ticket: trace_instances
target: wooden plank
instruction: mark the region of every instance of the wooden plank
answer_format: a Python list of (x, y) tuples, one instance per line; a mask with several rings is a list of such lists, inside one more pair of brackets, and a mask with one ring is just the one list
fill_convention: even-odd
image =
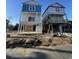
[(32, 31), (32, 25), (26, 25), (26, 31), (29, 31), (27, 32)]

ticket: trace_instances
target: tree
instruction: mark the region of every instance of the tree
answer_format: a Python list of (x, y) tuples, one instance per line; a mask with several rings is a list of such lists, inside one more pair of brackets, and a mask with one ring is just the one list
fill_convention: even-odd
[(9, 31), (12, 31), (14, 28), (15, 27), (11, 24), (9, 24)]
[(19, 23), (18, 25), (18, 23), (15, 25), (13, 30), (18, 30)]
[(6, 31), (9, 31), (9, 22), (10, 22), (7, 18), (6, 20)]
[(10, 27), (9, 26), (9, 22), (10, 22), (7, 18), (6, 21), (6, 28)]
[(14, 27), (12, 24), (11, 25), (9, 19), (6, 19), (6, 31), (12, 31)]

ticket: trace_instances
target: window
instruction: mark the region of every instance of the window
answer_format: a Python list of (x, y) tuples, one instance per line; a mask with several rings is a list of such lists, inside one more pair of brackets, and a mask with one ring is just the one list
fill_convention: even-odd
[(33, 5), (29, 5), (29, 11), (35, 11), (35, 6)]
[(60, 10), (60, 8), (56, 8), (56, 12), (59, 12)]
[(22, 11), (24, 12), (28, 11), (28, 5), (24, 4), (23, 3)]
[(29, 17), (28, 20), (30, 22), (35, 21), (35, 17)]

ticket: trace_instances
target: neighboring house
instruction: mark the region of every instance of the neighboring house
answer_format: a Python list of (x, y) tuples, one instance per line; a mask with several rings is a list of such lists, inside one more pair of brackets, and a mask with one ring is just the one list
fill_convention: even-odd
[(44, 33), (51, 32), (63, 32), (63, 27), (66, 23), (67, 25), (67, 20), (64, 19), (65, 13), (65, 7), (62, 5), (56, 2), (56, 3), (49, 5), (45, 11), (42, 16), (43, 16), (43, 33), (46, 32)]
[(68, 19), (67, 25), (66, 23), (63, 27), (63, 32), (67, 32), (72, 33), (72, 21), (69, 21)]
[(25, 34), (30, 33), (40, 33), (41, 35), (42, 31), (42, 26), (41, 13), (41, 7), (40, 3), (39, 3), (35, 0), (30, 0), (28, 1), (23, 3), (22, 11), (21, 14), (19, 26), (18, 31), (21, 33), (27, 33)]

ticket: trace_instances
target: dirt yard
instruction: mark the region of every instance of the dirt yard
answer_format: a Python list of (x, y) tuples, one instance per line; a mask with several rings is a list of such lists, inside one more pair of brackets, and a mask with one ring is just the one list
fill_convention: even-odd
[(43, 46), (53, 46), (51, 47), (55, 46), (64, 45), (62, 46), (72, 44), (72, 38), (70, 37), (61, 37), (57, 36), (55, 37), (49, 34), (41, 35), (15, 35), (15, 37), (12, 33), (12, 36), (11, 34), (9, 38), (8, 36), (6, 40), (7, 48), (12, 47), (27, 47), (25, 48), (30, 47)]

